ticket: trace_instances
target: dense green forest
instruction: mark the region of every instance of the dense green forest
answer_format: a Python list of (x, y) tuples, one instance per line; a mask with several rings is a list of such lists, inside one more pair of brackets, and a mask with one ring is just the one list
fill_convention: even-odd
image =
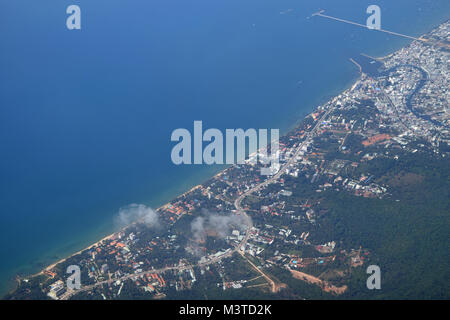
[(397, 299), (448, 299), (450, 295), (450, 260), (448, 247), (450, 224), (450, 171), (449, 160), (417, 155), (411, 155), (398, 160), (378, 159), (370, 162), (364, 170), (382, 175), (378, 182), (388, 185), (392, 195), (385, 199), (370, 199), (353, 196), (343, 192), (330, 192), (325, 198), (325, 205), (330, 209), (320, 222), (322, 227), (316, 237), (321, 237), (325, 240), (332, 238), (342, 240), (345, 246), (353, 247), (362, 246), (369, 249), (373, 254), (371, 264), (376, 264), (381, 267), (382, 290), (366, 290), (365, 281), (368, 276), (362, 268), (354, 273), (350, 281), (349, 290), (342, 298), (380, 299), (384, 298)]

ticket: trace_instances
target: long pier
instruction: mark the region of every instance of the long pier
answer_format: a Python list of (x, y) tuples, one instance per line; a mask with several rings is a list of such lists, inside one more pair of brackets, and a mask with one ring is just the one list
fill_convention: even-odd
[(388, 34), (402, 37), (418, 41), (427, 42), (428, 40), (426, 39), (413, 37), (408, 35), (403, 34), (387, 30), (381, 29), (374, 29), (370, 28), (366, 25), (361, 24), (356, 22), (335, 17), (323, 14), (326, 10), (322, 10), (311, 15), (314, 16), (318, 16), (337, 21), (342, 22), (348, 24), (355, 25), (366, 29), (380, 31), (378, 32), (383, 32)]

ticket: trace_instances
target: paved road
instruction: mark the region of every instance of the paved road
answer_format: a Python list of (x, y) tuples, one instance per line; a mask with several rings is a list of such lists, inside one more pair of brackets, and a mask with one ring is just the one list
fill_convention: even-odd
[[(275, 175), (267, 179), (261, 183), (250, 189), (245, 192), (241, 195), (235, 200), (234, 205), (238, 213), (243, 214), (248, 222), (248, 228), (245, 236), (243, 240), (235, 247), (234, 251), (238, 251), (245, 259), (244, 251), (240, 248), (244, 248), (250, 236), (250, 232), (252, 227), (252, 223), (250, 218), (243, 209), (241, 205), (244, 198), (259, 190), (263, 188), (269, 184), (278, 180), (289, 166), (295, 162), (302, 148), (307, 144), (309, 140), (312, 136), (317, 130), (322, 122), (329, 114), (333, 109), (333, 108), (328, 109), (317, 122), (313, 128), (308, 134), (306, 138), (297, 148), (294, 154), (280, 169)], [(265, 274), (252, 263), (249, 261), (268, 281), (271, 285), (272, 291), (276, 291), (276, 287), (273, 281)]]

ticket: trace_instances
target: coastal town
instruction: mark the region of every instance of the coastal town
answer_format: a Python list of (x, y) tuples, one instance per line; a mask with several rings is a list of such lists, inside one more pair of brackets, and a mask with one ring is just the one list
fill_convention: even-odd
[[(351, 60), (361, 69), (360, 77), (351, 87), (314, 110), (295, 128), (280, 138), (279, 171), (273, 176), (260, 175), (261, 164), (248, 158), (245, 164), (232, 165), (205, 182), (157, 209), (158, 226), (150, 225), (144, 221), (137, 221), (84, 250), (45, 269), (39, 274), (19, 279), (18, 287), (9, 298), (25, 299), (32, 297), (60, 300), (75, 299), (152, 299), (201, 298), (240, 297), (273, 297), (277, 294), (306, 298), (305, 292), (292, 289), (305, 285), (329, 296), (336, 297), (349, 293), (352, 276), (373, 260), (373, 252), (362, 243), (350, 242), (341, 236), (340, 225), (327, 221), (334, 211), (329, 199), (362, 199), (376, 203), (384, 201), (402, 201), (397, 191), (403, 180), (416, 181), (422, 178), (414, 173), (388, 175), (377, 166), (405, 161), (411, 157), (426, 156), (446, 161), (450, 155), (450, 119), (448, 111), (450, 76), (448, 71), (450, 22), (447, 21), (422, 37), (425, 41), (416, 41), (386, 57), (375, 58), (362, 55)], [(76, 289), (67, 287), (67, 266), (78, 265), (81, 271), (81, 287)]]

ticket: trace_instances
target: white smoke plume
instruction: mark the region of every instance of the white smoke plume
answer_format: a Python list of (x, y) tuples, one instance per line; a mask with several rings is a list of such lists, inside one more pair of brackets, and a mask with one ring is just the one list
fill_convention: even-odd
[(127, 206), (120, 208), (118, 215), (115, 220), (116, 224), (121, 227), (130, 225), (135, 222), (140, 222), (144, 223), (148, 227), (159, 227), (159, 220), (158, 215), (153, 209), (142, 204), (131, 204)]
[(231, 234), (232, 228), (237, 229), (243, 231), (248, 224), (244, 216), (235, 214), (222, 215), (216, 214), (208, 214), (204, 216), (196, 217), (191, 223), (191, 229), (193, 236), (193, 241), (201, 241), (205, 239), (207, 232), (215, 232), (219, 238), (224, 238)]

